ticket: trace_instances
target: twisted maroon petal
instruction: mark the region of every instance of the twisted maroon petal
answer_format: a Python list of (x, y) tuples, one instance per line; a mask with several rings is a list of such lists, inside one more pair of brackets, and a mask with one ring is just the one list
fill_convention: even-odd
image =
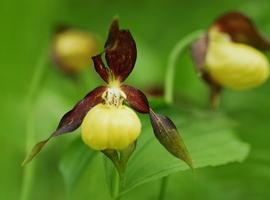
[(99, 103), (102, 102), (102, 95), (106, 88), (105, 86), (101, 86), (96, 88), (89, 93), (80, 101), (75, 105), (73, 109), (66, 113), (62, 118), (56, 130), (52, 133), (50, 137), (36, 144), (33, 148), (30, 153), (25, 159), (23, 162), (23, 166), (24, 165), (30, 162), (42, 149), (48, 141), (52, 138), (66, 133), (71, 132), (78, 128), (81, 124), (85, 116), (90, 109)]
[(126, 79), (133, 69), (135, 64), (137, 54), (136, 45), (134, 40), (131, 34), (128, 30), (119, 30), (119, 25), (118, 20), (114, 20), (111, 25), (109, 33), (108, 38), (105, 44), (105, 56), (108, 66), (111, 70), (115, 78), (122, 82)]
[(225, 14), (220, 17), (214, 22), (213, 27), (219, 28), (218, 29), (222, 32), (224, 32), (230, 35), (231, 39), (236, 42), (243, 43), (250, 45), (258, 49), (263, 50), (269, 50), (270, 48), (270, 41), (264, 38), (258, 31), (255, 25), (251, 20), (251, 19), (244, 15), (238, 12), (230, 12)]
[(109, 81), (109, 72), (104, 63), (103, 62), (101, 55), (100, 53), (99, 55), (97, 55), (93, 57), (92, 58), (92, 59), (94, 63), (95, 69), (96, 71), (105, 82), (108, 83)]
[(191, 46), (191, 51), (192, 59), (195, 65), (198, 72), (202, 73), (204, 71), (205, 63), (206, 56), (208, 47), (208, 37), (206, 33), (205, 35), (195, 41)]
[(210, 101), (213, 107), (214, 106), (216, 105), (216, 100), (221, 91), (222, 87), (216, 81), (212, 79), (210, 75), (205, 69), (205, 63), (208, 47), (208, 37), (206, 33), (205, 35), (200, 38), (193, 43), (191, 47), (191, 51), (192, 59), (196, 68), (199, 73), (201, 77), (208, 85), (211, 93), (210, 96)]
[(144, 94), (144, 93), (137, 89), (131, 86), (127, 85), (122, 85), (121, 88), (127, 96), (127, 101), (130, 106), (131, 107), (138, 112), (143, 113), (149, 113), (149, 104), (147, 98)]

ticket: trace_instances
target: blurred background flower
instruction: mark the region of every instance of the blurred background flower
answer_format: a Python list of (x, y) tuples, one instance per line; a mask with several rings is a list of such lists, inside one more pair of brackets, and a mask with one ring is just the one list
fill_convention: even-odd
[(220, 92), (224, 88), (228, 88), (234, 90), (248, 90), (260, 86), (268, 79), (269, 73), (269, 65), (268, 58), (263, 53), (263, 51), (270, 51), (270, 43), (268, 39), (263, 37), (261, 33), (257, 29), (252, 19), (239, 12), (228, 12), (218, 17), (208, 30), (198, 39), (192, 44), (191, 51), (192, 57), (194, 61), (195, 67), (201, 77), (209, 86), (210, 93), (209, 98), (209, 102), (213, 108), (218, 106)]
[(55, 34), (53, 38), (52, 47), (52, 58), (56, 65), (64, 72), (70, 75), (76, 75), (86, 68), (92, 65), (92, 61), (91, 57), (95, 56), (99, 51), (99, 47), (100, 45), (97, 36), (94, 35), (85, 31), (73, 28), (64, 27), (58, 29)]

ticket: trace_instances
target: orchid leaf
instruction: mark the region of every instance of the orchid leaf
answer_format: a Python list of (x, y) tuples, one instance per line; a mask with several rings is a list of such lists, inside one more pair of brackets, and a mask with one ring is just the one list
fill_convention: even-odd
[[(235, 135), (234, 130), (235, 123), (223, 114), (214, 112), (195, 109), (186, 109), (176, 106), (169, 107), (159, 103), (158, 105), (163, 105), (160, 107), (155, 105), (155, 111), (163, 115), (169, 113), (172, 120), (175, 124), (177, 128), (181, 129), (181, 134), (188, 149), (193, 162), (194, 169), (209, 166), (215, 166), (224, 165), (233, 162), (241, 162), (246, 158), (249, 152), (249, 145), (243, 142)], [(142, 184), (162, 178), (176, 172), (183, 171), (189, 169), (188, 165), (184, 162), (173, 156), (162, 146), (154, 136), (150, 121), (147, 116), (141, 116), (143, 129), (141, 135), (138, 139), (137, 143), (137, 147), (134, 153), (129, 160), (125, 172), (125, 182), (124, 187), (121, 187), (120, 195), (123, 195), (133, 189)], [(112, 177), (107, 177), (109, 183), (112, 183)]]
[(84, 173), (84, 171), (98, 152), (90, 149), (90, 148), (83, 144), (82, 140), (78, 137), (70, 144), (67, 150), (61, 160), (59, 165), (59, 169), (63, 177), (66, 186), (68, 191), (71, 191), (72, 189), (76, 184), (79, 180), (80, 176)]

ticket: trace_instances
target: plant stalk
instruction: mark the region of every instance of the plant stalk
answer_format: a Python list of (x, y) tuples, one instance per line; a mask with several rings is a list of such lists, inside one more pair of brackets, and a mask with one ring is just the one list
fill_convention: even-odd
[(120, 177), (118, 172), (114, 174), (113, 189), (113, 195), (112, 193), (113, 200), (118, 200), (119, 198), (120, 181)]
[(221, 88), (216, 88), (210, 87), (209, 103), (212, 110), (217, 110), (220, 104), (220, 98)]
[[(187, 35), (182, 39), (178, 41), (174, 47), (169, 55), (167, 67), (167, 70), (165, 76), (165, 89), (164, 94), (165, 102), (169, 104), (173, 104), (174, 81), (175, 77), (175, 73), (177, 62), (183, 52), (187, 49), (189, 45), (197, 39), (201, 37), (202, 37), (205, 32), (205, 30), (197, 30)], [(169, 178), (168, 176), (161, 178), (161, 183), (159, 196), (159, 200), (165, 200), (166, 190), (168, 183)]]
[(181, 55), (188, 46), (195, 40), (202, 36), (205, 32), (205, 30), (199, 30), (189, 34), (182, 39), (178, 42), (176, 44), (169, 55), (167, 67), (167, 70), (165, 76), (165, 92), (164, 96), (165, 98), (165, 102), (169, 104), (173, 103), (173, 95), (174, 87), (175, 71), (177, 62)]
[(165, 198), (167, 186), (168, 184), (169, 176), (165, 176), (167, 177), (163, 177), (161, 180), (160, 191), (159, 195), (158, 200), (164, 200)]
[[(40, 57), (38, 60), (31, 83), (30, 84), (29, 92), (27, 96), (26, 103), (27, 112), (26, 127), (25, 144), (26, 154), (31, 149), (34, 144), (35, 139), (34, 115), (35, 99), (40, 87), (42, 79), (43, 78), (46, 67), (47, 53), (47, 48), (46, 51), (42, 52)], [(29, 200), (30, 198), (31, 189), (33, 180), (35, 167), (35, 163), (31, 163), (30, 165), (24, 167), (23, 172), (22, 188), (21, 189), (20, 200)]]

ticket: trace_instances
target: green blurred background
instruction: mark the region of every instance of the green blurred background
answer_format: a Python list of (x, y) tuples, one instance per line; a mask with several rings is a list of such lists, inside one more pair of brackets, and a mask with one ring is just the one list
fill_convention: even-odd
[[(83, 28), (88, 31), (98, 34), (105, 41), (108, 27), (113, 17), (117, 14), (120, 19), (121, 26), (131, 30), (137, 43), (138, 55), (136, 66), (128, 82), (141, 88), (156, 87), (163, 87), (164, 75), (168, 56), (175, 43), (187, 34), (198, 29), (207, 28), (216, 17), (228, 11), (241, 11), (252, 18), (258, 26), (265, 34), (270, 36), (270, 5), (268, 0), (232, 0), (214, 1), (206, 0), (202, 1), (188, 0), (141, 0), (133, 1), (101, 0), (97, 1), (85, 0), (0, 0), (0, 18), (1, 22), (0, 41), (0, 63), (1, 67), (0, 78), (1, 95), (0, 102), (0, 118), (1, 128), (0, 141), (1, 149), (0, 172), (0, 199), (11, 200), (20, 200), (23, 169), (20, 165), (25, 155), (25, 140), (26, 130), (29, 124), (34, 123), (33, 143), (44, 138), (55, 128), (60, 117), (78, 101), (88, 91), (101, 82), (91, 67), (80, 76), (81, 84), (76, 84), (59, 72), (49, 60), (46, 53), (55, 26), (62, 23)], [(187, 172), (176, 173), (170, 180), (166, 199), (231, 199), (270, 199), (269, 187), (270, 183), (270, 134), (270, 93), (270, 82), (269, 81), (260, 88), (244, 92), (225, 91), (222, 96), (221, 110), (237, 122), (236, 131), (241, 139), (251, 144), (251, 151), (249, 156), (242, 164), (230, 164), (218, 167), (209, 167), (197, 170), (195, 177)], [(94, 158), (95, 162), (88, 166), (85, 172), (71, 192), (67, 193), (58, 165), (69, 144), (76, 136), (72, 134), (68, 137), (63, 136), (51, 142), (35, 161), (34, 179), (29, 199), (49, 199), (53, 200), (68, 199), (109, 199), (104, 180), (104, 173), (100, 162), (100, 157)], [(195, 73), (188, 52), (180, 60), (177, 68), (176, 95), (180, 96), (179, 100), (200, 108), (205, 108), (207, 100), (207, 88), (198, 78)], [(159, 180), (141, 186), (127, 194), (123, 199), (156, 199), (159, 187)], [(35, 69), (46, 62), (46, 73), (42, 80), (35, 102), (28, 106), (29, 91)], [(28, 113), (34, 113), (33, 121), (29, 122)]]

